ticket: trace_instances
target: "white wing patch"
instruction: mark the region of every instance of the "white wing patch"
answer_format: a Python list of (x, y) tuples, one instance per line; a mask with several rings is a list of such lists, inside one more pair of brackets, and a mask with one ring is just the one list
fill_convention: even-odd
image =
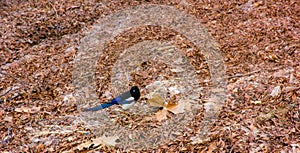
[(130, 107), (134, 105), (134, 102), (130, 103), (121, 105), (122, 109), (126, 110), (130, 108)]
[(121, 105), (122, 109), (126, 110), (130, 108), (130, 107), (134, 105), (135, 101), (134, 102), (134, 97), (130, 97), (125, 100), (127, 102)]
[(134, 99), (134, 97), (130, 97), (125, 100), (127, 101), (133, 101)]

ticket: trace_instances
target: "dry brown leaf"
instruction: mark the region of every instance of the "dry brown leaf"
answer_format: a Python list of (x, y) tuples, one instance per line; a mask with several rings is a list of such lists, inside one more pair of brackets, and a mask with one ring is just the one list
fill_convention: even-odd
[(215, 143), (211, 143), (208, 148), (208, 149), (207, 153), (211, 153), (215, 150), (217, 149), (217, 144)]
[(180, 103), (174, 104), (168, 104), (166, 107), (167, 110), (175, 114), (183, 113), (186, 111), (184, 109), (185, 103), (181, 102)]
[(13, 117), (9, 116), (5, 116), (3, 120), (11, 123), (13, 119)]
[(165, 105), (165, 100), (159, 95), (155, 93), (151, 94), (149, 98), (148, 97), (147, 101), (151, 106), (158, 107), (164, 107)]
[(261, 101), (259, 100), (255, 101), (251, 101), (251, 103), (256, 104), (261, 104)]
[(280, 86), (276, 86), (272, 91), (270, 95), (273, 97), (274, 97), (278, 96), (281, 92), (281, 87)]
[[(98, 146), (104, 143), (101, 143), (102, 141), (100, 143), (94, 143), (94, 141), (92, 140), (89, 141), (84, 143), (79, 145), (78, 147), (77, 145), (76, 149), (80, 150), (79, 151), (90, 148), (93, 144), (93, 146)], [(71, 150), (76, 150), (74, 149), (73, 149)], [(95, 141), (97, 142), (97, 140)]]
[(161, 109), (163, 110), (159, 110), (158, 113), (157, 111), (155, 115), (157, 120), (160, 121), (167, 119), (167, 115), (168, 111), (165, 109)]
[(30, 107), (32, 108), (22, 106), (21, 108), (16, 108), (15, 111), (18, 112), (34, 113), (38, 113), (36, 112), (40, 111), (40, 107)]
[(93, 139), (92, 140), (85, 143), (81, 144), (75, 148), (79, 150), (84, 150), (86, 148), (90, 148), (92, 146), (96, 147), (97, 146), (104, 145), (111, 146), (115, 146), (117, 144), (116, 141), (118, 138), (117, 136), (105, 137), (107, 136), (104, 136), (100, 137)]
[(72, 93), (70, 94), (65, 95), (63, 101), (69, 103), (75, 103), (76, 102), (76, 98), (74, 97)]
[[(105, 145), (110, 146), (114, 146), (118, 143), (115, 141), (119, 139), (119, 137), (117, 136), (113, 136), (105, 137), (107, 136), (104, 136), (100, 137), (100, 139)], [(98, 139), (97, 141), (99, 141)]]

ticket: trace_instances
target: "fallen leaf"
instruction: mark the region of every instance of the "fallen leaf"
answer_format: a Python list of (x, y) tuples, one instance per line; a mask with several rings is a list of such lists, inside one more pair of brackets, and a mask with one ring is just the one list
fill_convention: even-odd
[(268, 120), (274, 117), (274, 113), (275, 112), (271, 111), (270, 112), (265, 114), (261, 114), (259, 118), (262, 120)]
[[(92, 146), (98, 146), (102, 144), (103, 143), (97, 144), (96, 144), (92, 141), (94, 140), (90, 140), (90, 141), (84, 143), (79, 145), (80, 146), (78, 146), (75, 148), (79, 150), (79, 151), (90, 148)], [(74, 150), (75, 150), (75, 149), (71, 149)], [(96, 141), (97, 143), (97, 140)]]
[(105, 97), (108, 99), (112, 99), (113, 97), (112, 93), (109, 91), (105, 91), (103, 95)]
[(171, 69), (171, 71), (176, 73), (183, 72), (185, 70), (181, 68), (177, 68), (175, 69)]
[(169, 112), (165, 109), (161, 109), (163, 110), (159, 110), (158, 113), (157, 111), (155, 115), (157, 120), (160, 121), (165, 120), (163, 119), (167, 119), (167, 112)]
[(119, 137), (115, 136), (105, 137), (107, 136), (104, 136), (96, 138), (84, 143), (79, 145), (79, 146), (76, 147), (76, 149), (80, 150), (84, 150), (86, 148), (95, 147), (99, 146), (103, 144), (104, 145), (111, 146), (115, 146), (117, 144), (116, 141)]
[(217, 144), (215, 143), (210, 143), (210, 145), (209, 145), (207, 153), (211, 153), (215, 150), (217, 149)]
[(263, 5), (263, 1), (259, 1), (257, 2), (256, 2), (252, 5), (255, 7), (257, 7)]
[(168, 88), (169, 91), (171, 95), (176, 95), (181, 93), (178, 89), (177, 87), (172, 86)]
[(10, 116), (6, 116), (4, 119), (4, 121), (10, 122), (11, 123), (13, 119), (14, 118)]
[(151, 106), (158, 107), (164, 107), (165, 105), (165, 100), (159, 95), (155, 93), (151, 94), (148, 98), (147, 101)]
[(40, 107), (30, 107), (32, 108), (22, 106), (21, 108), (16, 108), (15, 111), (18, 112), (34, 113), (38, 113), (36, 112), (40, 111)]
[(280, 86), (276, 86), (272, 91), (270, 95), (273, 97), (274, 97), (278, 96), (281, 92), (281, 87)]
[(168, 104), (166, 107), (167, 110), (175, 114), (184, 113), (185, 112), (184, 109), (185, 104), (184, 106), (185, 103), (181, 102), (180, 103), (174, 104)]
[[(187, 99), (184, 103), (184, 108), (185, 110), (190, 111), (192, 110), (192, 105), (190, 101), (188, 100)], [(179, 101), (179, 103), (183, 103), (184, 102)]]
[(261, 101), (259, 100), (255, 101), (251, 101), (251, 103), (256, 104), (261, 104)]
[(74, 97), (72, 93), (71, 94), (65, 95), (63, 101), (66, 102), (71, 103), (75, 103), (76, 102), (76, 98)]
[[(119, 139), (120, 138), (116, 136), (112, 136), (106, 137), (107, 136), (103, 136), (101, 137), (100, 138), (100, 139), (105, 145), (110, 146), (114, 146), (118, 143), (115, 141)], [(99, 141), (98, 139), (97, 142)]]

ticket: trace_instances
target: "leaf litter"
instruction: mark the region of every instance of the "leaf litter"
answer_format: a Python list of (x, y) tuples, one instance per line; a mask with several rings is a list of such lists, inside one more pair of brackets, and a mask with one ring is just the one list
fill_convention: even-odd
[[(90, 150), (111, 152), (122, 151), (120, 148), (108, 147), (99, 140), (93, 138), (92, 132), (80, 125), (74, 125), (75, 131), (86, 131), (84, 132), (61, 131), (54, 132), (49, 130), (54, 128), (63, 129), (73, 123), (74, 117), (79, 114), (71, 97), (65, 97), (72, 92), (72, 72), (73, 60), (80, 40), (91, 25), (95, 23), (97, 19), (125, 7), (138, 4), (153, 3), (173, 5), (194, 15), (206, 26), (213, 37), (219, 44), (223, 55), (226, 59), (227, 74), (229, 78), (227, 102), (219, 114), (218, 119), (209, 131), (209, 139), (205, 140), (200, 143), (195, 143), (184, 136), (179, 136), (171, 142), (156, 148), (157, 152), (191, 151), (206, 152), (300, 152), (300, 122), (299, 118), (300, 110), (300, 91), (299, 87), (300, 75), (299, 27), (298, 23), (299, 1), (279, 1), (274, 3), (265, 1), (220, 1), (216, 2), (200, 1), (158, 1), (154, 2), (134, 1), (96, 2), (92, 1), (78, 2), (73, 1), (67, 2), (42, 1), (38, 3), (30, 2), (16, 3), (12, 1), (0, 1), (0, 7), (0, 28), (0, 63), (1, 67), (0, 80), (1, 99), (0, 120), (1, 130), (0, 150), (4, 152), (12, 151), (59, 152), (72, 150), (76, 148), (80, 151)], [(204, 65), (196, 71), (207, 77), (208, 68)], [(193, 129), (191, 133), (196, 132), (197, 123), (202, 120), (200, 116), (199, 119), (188, 125)], [(158, 29), (154, 29), (152, 34), (145, 32), (141, 35), (150, 36), (159, 35)], [(115, 145), (115, 138), (109, 138), (109, 144)], [(177, 35), (173, 31), (168, 31), (164, 34)], [(188, 43), (178, 42), (182, 47), (186, 47)], [(125, 38), (128, 33), (134, 34), (130, 31), (117, 39)], [(203, 87), (208, 85), (204, 83), (208, 78), (202, 78)], [(180, 69), (171, 69), (170, 72), (180, 72)], [(188, 56), (202, 56), (191, 52)], [(90, 148), (91, 143), (101, 147)], [(100, 88), (99, 92), (104, 94), (105, 88)], [(284, 68), (274, 69), (280, 65)], [(131, 43), (125, 42), (125, 46)], [(194, 62), (198, 64), (202, 62)]]

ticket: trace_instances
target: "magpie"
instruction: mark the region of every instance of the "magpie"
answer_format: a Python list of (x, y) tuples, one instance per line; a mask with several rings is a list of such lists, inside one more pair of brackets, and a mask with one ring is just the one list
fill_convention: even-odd
[(137, 86), (133, 86), (129, 91), (123, 93), (109, 102), (90, 108), (84, 110), (87, 111), (96, 111), (101, 110), (107, 108), (116, 104), (121, 105), (122, 109), (126, 110), (130, 108), (140, 97), (140, 92), (138, 87)]

